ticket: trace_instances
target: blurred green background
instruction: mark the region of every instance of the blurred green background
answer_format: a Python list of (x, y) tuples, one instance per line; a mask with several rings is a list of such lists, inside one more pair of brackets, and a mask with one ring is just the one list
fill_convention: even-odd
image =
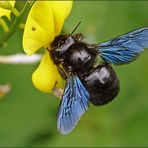
[[(91, 105), (87, 113), (82, 118), (77, 126), (69, 135), (65, 136), (60, 135), (56, 127), (56, 121), (57, 111), (60, 100), (55, 97), (51, 94), (45, 94), (35, 89), (31, 81), (31, 75), (39, 63), (32, 65), (0, 65), (0, 84), (10, 83), (12, 88), (11, 91), (7, 96), (0, 100), (0, 146), (69, 146), (88, 146), (92, 147), (99, 146), (148, 146), (148, 68), (148, 51), (146, 50), (141, 55), (138, 60), (128, 65), (114, 67), (119, 78), (120, 79), (121, 89), (119, 94), (114, 101), (107, 105), (106, 106), (98, 107)], [(75, 33), (82, 32), (86, 38), (84, 39), (90, 43), (98, 43), (112, 38), (137, 28), (148, 26), (148, 2), (128, 1), (75, 1), (73, 7), (72, 11), (65, 23), (63, 31), (65, 33), (70, 33), (80, 20), (82, 23)], [(22, 37), (22, 31), (17, 31), (8, 42), (8, 46), (0, 49), (0, 54), (11, 54), (21, 52), (23, 52), (21, 41)]]

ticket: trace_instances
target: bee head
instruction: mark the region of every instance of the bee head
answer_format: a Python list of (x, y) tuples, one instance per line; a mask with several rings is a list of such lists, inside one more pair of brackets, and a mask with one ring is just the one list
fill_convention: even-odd
[(51, 49), (52, 53), (52, 56), (55, 61), (60, 61), (58, 62), (62, 61), (64, 53), (68, 50), (71, 45), (75, 43), (75, 42), (71, 35), (60, 35), (56, 37), (55, 38), (53, 42), (52, 42), (50, 46), (52, 50)]
[(63, 55), (74, 42), (73, 38), (69, 35), (60, 35), (56, 37), (55, 37), (54, 41), (51, 43), (51, 47), (54, 52), (54, 55), (59, 57)]

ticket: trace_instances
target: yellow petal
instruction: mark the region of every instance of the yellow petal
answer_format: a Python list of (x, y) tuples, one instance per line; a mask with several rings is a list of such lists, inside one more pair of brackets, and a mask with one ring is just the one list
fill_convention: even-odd
[[(0, 17), (4, 16), (8, 17), (9, 21), (10, 19), (11, 10), (6, 9), (2, 8), (0, 8)], [(9, 2), (13, 7), (15, 5), (15, 1), (9, 1)]]
[(32, 55), (35, 52), (40, 48), (45, 46), (52, 42), (54, 38), (54, 24), (52, 11), (50, 1), (36, 1), (32, 8), (31, 9), (27, 18), (27, 19), (24, 31), (23, 38), (23, 47), (25, 51), (28, 55)]
[(33, 84), (34, 84), (36, 88), (37, 88), (41, 91), (46, 92), (51, 92), (52, 88), (53, 90), (54, 87), (56, 83), (56, 87), (61, 88), (62, 88), (62, 79), (59, 74), (57, 69), (56, 65), (54, 65), (49, 55), (49, 52), (46, 51), (45, 55), (43, 57), (39, 66), (33, 74), (32, 77)]
[(53, 13), (54, 22), (55, 30), (55, 36), (59, 34), (60, 34), (63, 24), (66, 18), (70, 12), (72, 7), (73, 2), (71, 1), (50, 1), (52, 5)]

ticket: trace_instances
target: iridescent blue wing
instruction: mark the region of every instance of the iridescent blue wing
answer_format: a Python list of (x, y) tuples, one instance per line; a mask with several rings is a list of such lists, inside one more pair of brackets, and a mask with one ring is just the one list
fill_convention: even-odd
[(108, 63), (112, 63), (117, 65), (121, 64), (125, 64), (134, 61), (144, 49), (144, 48), (148, 48), (148, 28), (143, 28), (136, 30), (123, 35), (115, 38), (111, 40), (97, 45), (97, 48), (99, 52), (100, 57), (106, 62)]
[(69, 78), (68, 77), (66, 85), (61, 102), (59, 107), (57, 121), (57, 126), (60, 133), (65, 135), (69, 133), (73, 130), (77, 123), (80, 119), (83, 114), (87, 111), (89, 104), (89, 94), (85, 87), (83, 85), (80, 80), (77, 76), (74, 76)]

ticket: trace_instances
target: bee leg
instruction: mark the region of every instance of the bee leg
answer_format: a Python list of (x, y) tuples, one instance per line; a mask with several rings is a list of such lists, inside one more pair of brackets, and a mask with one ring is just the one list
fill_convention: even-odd
[(111, 65), (105, 61), (100, 61), (100, 64), (107, 65)]
[(62, 78), (66, 80), (67, 78), (67, 76), (63, 69), (61, 67), (57, 66), (57, 68)]
[(55, 82), (55, 85), (52, 90), (53, 95), (60, 99), (62, 98), (62, 95), (64, 90), (60, 88), (56, 88), (57, 82)]
[(62, 98), (63, 92), (65, 90), (58, 88), (54, 87), (52, 90), (52, 91), (54, 95), (55, 96), (60, 99)]

